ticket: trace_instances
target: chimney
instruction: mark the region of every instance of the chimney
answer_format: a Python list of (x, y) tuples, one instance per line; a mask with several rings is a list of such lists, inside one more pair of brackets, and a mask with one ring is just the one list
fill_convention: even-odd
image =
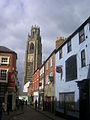
[(57, 36), (56, 45), (56, 50), (64, 43), (65, 39), (64, 37), (63, 37), (58, 38)]

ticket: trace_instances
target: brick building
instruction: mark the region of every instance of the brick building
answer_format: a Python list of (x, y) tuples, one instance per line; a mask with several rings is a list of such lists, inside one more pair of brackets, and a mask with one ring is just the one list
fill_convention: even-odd
[[(28, 104), (32, 104), (33, 100), (33, 92), (32, 83), (30, 83), (28, 87)], [(33, 78), (32, 77), (32, 79), (33, 79)]]
[(1, 46), (0, 47), (0, 101), (1, 105), (3, 101), (4, 102), (6, 106), (7, 109), (7, 103), (9, 103), (9, 106), (11, 110), (14, 110), (15, 108), (16, 90), (16, 83), (17, 75), (16, 66), (17, 54), (13, 51), (5, 47)]
[(45, 62), (45, 78), (44, 93), (44, 106), (45, 110), (47, 110), (51, 112), (54, 112), (55, 107), (54, 109), (55, 94), (55, 49), (47, 59)]
[(45, 85), (44, 80), (44, 74), (45, 68), (44, 70), (45, 66), (44, 68), (44, 63), (43, 63), (39, 70), (40, 70), (40, 74), (39, 85), (39, 107), (42, 111), (44, 108), (44, 83)]
[(33, 91), (32, 96), (33, 94), (33, 103), (35, 104), (36, 99), (38, 104), (39, 100), (39, 79), (40, 73), (39, 69), (37, 69), (32, 76), (32, 87)]

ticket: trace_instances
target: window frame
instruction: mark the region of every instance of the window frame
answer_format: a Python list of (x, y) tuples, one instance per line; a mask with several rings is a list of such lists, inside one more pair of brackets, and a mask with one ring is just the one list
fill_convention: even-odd
[[(0, 82), (7, 82), (8, 80), (8, 69), (6, 69), (0, 68)], [(1, 74), (1, 71), (6, 71), (5, 79), (3, 79), (1, 78), (5, 76), (2, 75), (1, 77), (2, 72)], [(4, 72), (4, 74), (5, 74), (5, 73)]]
[(84, 48), (81, 52), (81, 66), (82, 68), (86, 66), (86, 59), (85, 54), (85, 50)]
[(71, 38), (67, 43), (67, 52), (68, 54), (71, 50), (72, 52), (72, 49)]
[(79, 44), (80, 44), (85, 41), (85, 35), (84, 26), (79, 32)]
[[(75, 93), (73, 92), (69, 93), (66, 93), (65, 96), (66, 109), (69, 111), (71, 111), (75, 110)], [(72, 95), (73, 96), (72, 100), (73, 99), (72, 101), (71, 99)], [(67, 98), (68, 98), (68, 99), (67, 100)]]
[[(66, 94), (65, 92), (59, 93), (59, 108), (61, 108), (61, 109), (65, 109), (66, 111), (75, 111), (75, 92), (67, 92)], [(60, 95), (62, 96), (62, 98), (60, 102), (60, 98), (61, 98)], [(71, 101), (71, 98), (70, 98), (73, 95), (73, 97)], [(71, 96), (70, 96), (71, 95)], [(68, 98), (68, 99), (67, 99)]]
[(53, 72), (51, 71), (49, 76), (49, 80), (50, 82), (54, 82), (54, 79)]
[(65, 81), (67, 82), (72, 81), (76, 79), (77, 79), (77, 55), (76, 54), (71, 56), (65, 61), (65, 67), (66, 71), (65, 75), (66, 73), (66, 80)]
[[(0, 65), (9, 65), (9, 57), (7, 56), (0, 56)], [(3, 59), (7, 59), (8, 60), (3, 60)]]
[[(65, 101), (65, 97), (64, 93), (59, 93), (59, 108), (65, 109), (64, 108)], [(60, 102), (60, 98), (62, 98), (61, 100)]]
[(63, 58), (62, 57), (62, 47), (59, 51), (59, 59)]
[(89, 23), (89, 31), (90, 29), (90, 21)]

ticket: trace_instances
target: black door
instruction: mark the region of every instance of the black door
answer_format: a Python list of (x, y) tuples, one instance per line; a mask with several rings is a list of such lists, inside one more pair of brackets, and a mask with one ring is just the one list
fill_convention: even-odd
[(7, 103), (10, 111), (12, 111), (12, 95), (8, 95)]
[(89, 81), (87, 80), (82, 81), (79, 85), (80, 93), (80, 120), (89, 120)]

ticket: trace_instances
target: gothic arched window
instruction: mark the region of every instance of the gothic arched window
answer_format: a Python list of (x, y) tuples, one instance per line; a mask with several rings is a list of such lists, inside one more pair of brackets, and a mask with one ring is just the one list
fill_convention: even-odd
[(30, 45), (30, 53), (34, 53), (34, 44), (32, 42)]

